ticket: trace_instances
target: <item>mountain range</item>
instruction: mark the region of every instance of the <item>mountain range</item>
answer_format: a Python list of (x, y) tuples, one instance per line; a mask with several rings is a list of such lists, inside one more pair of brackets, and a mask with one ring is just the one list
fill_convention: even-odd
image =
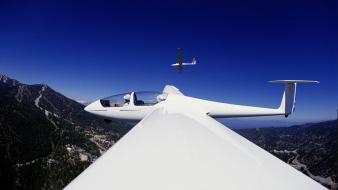
[[(115, 122), (107, 124), (100, 118), (87, 113), (83, 109), (83, 105), (55, 91), (46, 84), (38, 84), (28, 85), (0, 74), (0, 185), (5, 189), (60, 189), (64, 187), (125, 134), (131, 129), (129, 124)], [(338, 166), (337, 153), (337, 121), (329, 121), (314, 124), (298, 125), (287, 127), (254, 128), (248, 129), (233, 129), (238, 133), (269, 152), (330, 189), (337, 189), (337, 170)]]
[(122, 123), (113, 123), (108, 125), (99, 118), (87, 113), (83, 110), (84, 106), (74, 100), (70, 99), (55, 91), (46, 84), (39, 84), (29, 85), (21, 83), (4, 75), (0, 75), (0, 173), (1, 187), (7, 187), (4, 189), (61, 189), (66, 185), (115, 142), (130, 129)]

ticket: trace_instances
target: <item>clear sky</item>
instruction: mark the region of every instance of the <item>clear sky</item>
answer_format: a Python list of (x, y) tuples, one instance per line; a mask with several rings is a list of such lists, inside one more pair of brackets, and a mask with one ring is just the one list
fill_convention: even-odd
[[(0, 72), (25, 83), (45, 83), (60, 92), (73, 99), (90, 101), (120, 92), (136, 90), (161, 90), (165, 84), (173, 84), (187, 95), (219, 101), (258, 106), (277, 107), (280, 103), (283, 85), (266, 83), (267, 81), (277, 79), (311, 79), (320, 81), (320, 85), (300, 85), (298, 89), (296, 113), (289, 119), (297, 121), (312, 121), (336, 118), (338, 103), (338, 9), (337, 1), (331, 0), (280, 0), (191, 1), (93, 1), (24, 1), (0, 0)], [(185, 61), (190, 61), (192, 57), (196, 57), (198, 65), (185, 69), (182, 74), (168, 65), (177, 62), (176, 50), (178, 47), (182, 48)]]

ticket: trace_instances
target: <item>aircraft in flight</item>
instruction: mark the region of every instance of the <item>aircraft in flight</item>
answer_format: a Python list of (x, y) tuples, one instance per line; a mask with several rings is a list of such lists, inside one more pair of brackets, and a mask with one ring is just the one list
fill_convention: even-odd
[(168, 189), (183, 190), (204, 190), (208, 189), (219, 190), (229, 189), (234, 190), (284, 190), (288, 189), (307, 190), (317, 190), (326, 188), (243, 137), (218, 122), (213, 118), (248, 117), (280, 115), (288, 116), (294, 112), (296, 92), (296, 86), (300, 83), (318, 83), (317, 81), (297, 80), (279, 80), (270, 82), (284, 83), (285, 87), (281, 102), (278, 108), (265, 108), (216, 102), (187, 96), (174, 86), (167, 85), (162, 92), (129, 92), (97, 100), (86, 107), (86, 111), (109, 120), (130, 120), (139, 121), (137, 125), (68, 185), (65, 189), (106, 189), (129, 190), (139, 189), (148, 190)]
[(177, 67), (179, 68), (179, 72), (181, 73), (183, 69), (183, 66), (187, 66), (196, 65), (196, 63), (197, 63), (195, 58), (193, 58), (191, 63), (187, 63), (183, 62), (182, 52), (180, 48), (177, 49), (178, 58), (178, 62), (174, 64), (173, 64), (170, 66)]

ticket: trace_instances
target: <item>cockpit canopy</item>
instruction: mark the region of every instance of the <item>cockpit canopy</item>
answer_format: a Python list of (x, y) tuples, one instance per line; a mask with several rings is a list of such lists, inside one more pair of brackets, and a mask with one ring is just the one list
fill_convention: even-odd
[(126, 103), (124, 98), (123, 97), (127, 94), (132, 94), (129, 92), (127, 93), (119, 94), (107, 97), (100, 100), (101, 103), (103, 107), (121, 107)]
[(134, 105), (139, 106), (151, 106), (157, 104), (159, 102), (157, 98), (161, 93), (160, 92), (148, 91), (144, 91), (142, 92), (134, 92), (133, 96), (134, 98)]
[(164, 100), (164, 96), (161, 92), (151, 91), (143, 91), (139, 92), (129, 92), (111, 96), (101, 99), (100, 101), (103, 107), (121, 107), (130, 105), (141, 106), (151, 106), (156, 104), (159, 102)]

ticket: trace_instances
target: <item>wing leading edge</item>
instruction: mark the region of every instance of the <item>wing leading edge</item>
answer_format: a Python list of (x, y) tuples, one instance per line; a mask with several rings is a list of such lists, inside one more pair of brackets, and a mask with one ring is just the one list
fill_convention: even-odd
[(279, 190), (292, 189), (302, 189), (307, 190), (316, 189), (325, 189), (324, 187), (262, 149), (206, 115), (202, 114), (197, 116), (182, 112), (172, 113), (164, 108), (159, 108), (153, 112), (136, 125), (133, 129), (66, 187), (66, 189), (111, 189), (124, 190), (145, 189), (149, 190), (168, 189), (234, 189), (238, 190), (255, 189), (260, 190), (275, 189)]

